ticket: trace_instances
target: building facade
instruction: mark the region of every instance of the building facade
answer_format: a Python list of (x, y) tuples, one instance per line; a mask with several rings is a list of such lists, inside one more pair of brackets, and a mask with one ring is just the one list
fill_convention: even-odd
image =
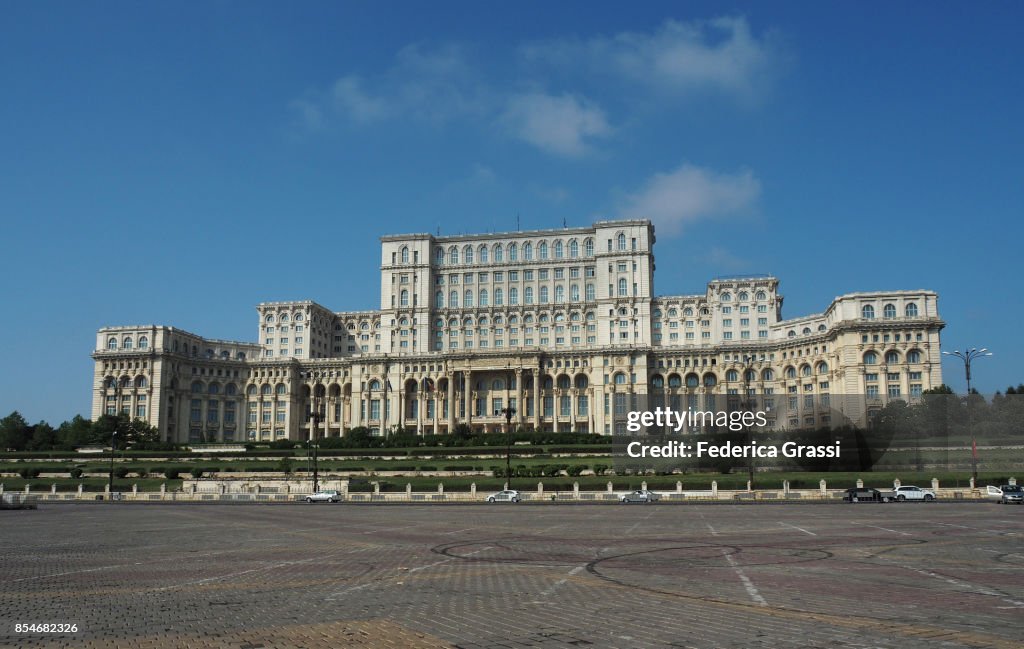
[(103, 327), (97, 332), (92, 417), (124, 411), (157, 427), (164, 439), (176, 442), (307, 440), (315, 420), (319, 436), (337, 436), (362, 425), (378, 433), (397, 428), (444, 435), (462, 423), (478, 430), (503, 431), (507, 409), (514, 409), (512, 424), (536, 430), (611, 433), (624, 430), (627, 412), (662, 405), (678, 410), (734, 408), (737, 395), (755, 395), (770, 412), (770, 427), (828, 426), (833, 413), (847, 408), (838, 395), (864, 397), (847, 414), (856, 421), (892, 399), (911, 400), (942, 382), (937, 294), (926, 290), (854, 293), (836, 297), (822, 313), (783, 320), (779, 280), (768, 276), (714, 279), (699, 295), (654, 296), (654, 228), (648, 220), (601, 221), (589, 227), (460, 236), (392, 235), (381, 237), (380, 309), (337, 313), (311, 301), (259, 303), (256, 343), (211, 340), (165, 325)]

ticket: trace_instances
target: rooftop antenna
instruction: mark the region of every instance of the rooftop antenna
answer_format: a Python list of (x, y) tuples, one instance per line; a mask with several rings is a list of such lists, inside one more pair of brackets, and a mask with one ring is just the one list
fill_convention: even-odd
[(516, 219), (516, 230), (520, 232), (520, 216), (519, 212), (517, 212)]
[(567, 224), (566, 219), (567, 218), (563, 217), (563, 229), (567, 229)]

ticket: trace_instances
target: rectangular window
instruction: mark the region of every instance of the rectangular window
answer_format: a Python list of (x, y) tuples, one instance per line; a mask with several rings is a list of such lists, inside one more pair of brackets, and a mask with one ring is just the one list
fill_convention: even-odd
[(553, 396), (544, 396), (543, 399), (543, 417), (553, 417), (554, 405), (554, 400)]

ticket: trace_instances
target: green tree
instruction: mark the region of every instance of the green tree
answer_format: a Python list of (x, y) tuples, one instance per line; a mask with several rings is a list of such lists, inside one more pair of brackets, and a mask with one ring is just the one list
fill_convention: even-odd
[(31, 435), (31, 430), (27, 422), (21, 414), (15, 411), (6, 417), (0, 420), (0, 449), (19, 451), (25, 449)]
[(72, 420), (63, 422), (57, 430), (58, 445), (63, 448), (70, 450), (78, 446), (86, 445), (93, 442), (93, 423), (80, 415), (76, 415)]
[(58, 440), (57, 431), (45, 421), (42, 421), (31, 427), (31, 435), (26, 445), (27, 450), (50, 450), (54, 448), (58, 445)]

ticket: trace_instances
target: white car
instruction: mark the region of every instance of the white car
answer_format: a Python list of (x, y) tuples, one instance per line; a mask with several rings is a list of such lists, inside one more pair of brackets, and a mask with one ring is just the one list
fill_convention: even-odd
[(307, 496), (304, 500), (308, 503), (323, 502), (338, 503), (341, 499), (341, 493), (336, 490), (322, 490)]
[(657, 502), (660, 498), (659, 494), (648, 490), (637, 490), (620, 495), (620, 502), (625, 503), (637, 502), (648, 503)]
[(937, 495), (930, 490), (920, 488), (916, 486), (901, 486), (894, 489), (893, 492), (895, 499), (900, 502), (911, 500), (934, 501)]
[(486, 499), (487, 503), (502, 502), (508, 502), (517, 503), (521, 501), (520, 493), (516, 490), (505, 490), (489, 495)]

